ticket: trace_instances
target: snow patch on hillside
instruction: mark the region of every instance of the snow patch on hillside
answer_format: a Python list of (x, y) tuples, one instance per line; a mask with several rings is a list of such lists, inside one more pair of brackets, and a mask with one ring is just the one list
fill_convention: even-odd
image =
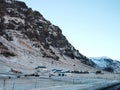
[(16, 17), (11, 17), (7, 15), (5, 16), (4, 17), (5, 20), (4, 23), (10, 23), (8, 22), (13, 21), (17, 23), (17, 24), (20, 23), (24, 24), (25, 23), (24, 19), (23, 19)]

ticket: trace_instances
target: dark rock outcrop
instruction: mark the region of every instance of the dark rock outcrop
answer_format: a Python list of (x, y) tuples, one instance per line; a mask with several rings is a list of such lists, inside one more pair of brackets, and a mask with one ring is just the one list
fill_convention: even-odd
[[(54, 58), (52, 59), (59, 60), (59, 56), (50, 49), (50, 45), (51, 46), (58, 49), (61, 56), (65, 55), (73, 59), (75, 59), (75, 58), (79, 60), (83, 63), (88, 65), (92, 65), (92, 61), (89, 61), (89, 59), (83, 55), (79, 53), (79, 51), (74, 48), (68, 41), (64, 35), (62, 34), (62, 30), (57, 26), (54, 25), (49, 21), (44, 18), (42, 14), (41, 15), (38, 11), (34, 11), (30, 8), (23, 2), (19, 1), (15, 1), (12, 3), (8, 3), (1, 0), (0, 3), (0, 35), (4, 37), (9, 41), (13, 41), (12, 40), (14, 36), (7, 32), (11, 32), (11, 30), (18, 31), (22, 33), (22, 38), (27, 38), (31, 40), (31, 41), (35, 41), (39, 43), (32, 45), (38, 48), (40, 48), (41, 52), (43, 53), (43, 57)], [(47, 50), (50, 54), (49, 56), (44, 50)], [(44, 48), (45, 49), (41, 49), (40, 47), (40, 43)]]

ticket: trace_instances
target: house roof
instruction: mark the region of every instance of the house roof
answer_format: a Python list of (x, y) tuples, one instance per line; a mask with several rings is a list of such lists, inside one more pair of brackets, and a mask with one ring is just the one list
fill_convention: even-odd
[(46, 68), (46, 66), (39, 66), (34, 69), (45, 68)]

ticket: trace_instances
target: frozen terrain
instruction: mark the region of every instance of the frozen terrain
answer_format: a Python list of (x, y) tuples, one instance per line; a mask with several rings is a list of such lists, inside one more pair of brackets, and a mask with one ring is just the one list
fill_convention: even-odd
[(108, 57), (104, 57), (106, 56), (102, 57), (96, 57), (92, 58), (91, 56), (90, 60), (92, 60), (96, 65), (95, 66), (96, 68), (100, 68), (107, 71), (116, 73), (120, 73), (120, 64), (119, 60), (114, 60)]
[(0, 79), (0, 90), (3, 90), (4, 87), (4, 90), (94, 90), (99, 89), (99, 88), (108, 86), (114, 84), (119, 82), (116, 80), (111, 80), (99, 79), (95, 79), (81, 78), (63, 77), (59, 77), (45, 78), (47, 79), (43, 78), (32, 78), (34, 77), (28, 78), (23, 78), (25, 77), (18, 79)]
[[(42, 14), (37, 11), (33, 11), (31, 7), (30, 9), (25, 3), (20, 1), (13, 2), (15, 0), (6, 0), (11, 2), (11, 3), (1, 0), (0, 5), (0, 90), (92, 90), (97, 89), (101, 87), (107, 86), (112, 84), (117, 83), (120, 78), (119, 74), (114, 74), (103, 71), (99, 68), (97, 69), (93, 67), (94, 63), (90, 59), (83, 55), (77, 50), (70, 43), (67, 39), (62, 33), (62, 31), (58, 26), (54, 25), (49, 21), (44, 18)], [(73, 72), (82, 72), (81, 74), (73, 74)], [(64, 76), (59, 76), (59, 73), (63, 73), (66, 75)], [(97, 71), (101, 72), (103, 73), (96, 74)], [(62, 72), (56, 72), (53, 70), (60, 71)], [(87, 72), (86, 75), (84, 72)]]

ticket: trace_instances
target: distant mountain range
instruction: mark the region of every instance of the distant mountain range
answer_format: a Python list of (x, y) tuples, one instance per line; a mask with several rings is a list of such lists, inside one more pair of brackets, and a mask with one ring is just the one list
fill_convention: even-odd
[(104, 57), (106, 56), (102, 57), (90, 57), (90, 60), (94, 62), (96, 64), (92, 65), (96, 68), (97, 68), (111, 72), (118, 73), (120, 73), (120, 62), (118, 60), (114, 60), (108, 57)]

